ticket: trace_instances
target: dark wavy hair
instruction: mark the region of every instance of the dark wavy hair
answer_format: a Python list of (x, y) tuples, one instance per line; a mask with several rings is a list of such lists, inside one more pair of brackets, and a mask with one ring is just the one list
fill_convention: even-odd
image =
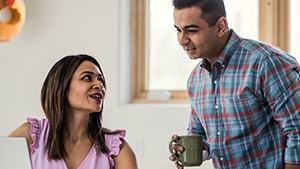
[[(49, 131), (46, 145), (45, 149), (48, 153), (48, 158), (56, 160), (61, 159), (67, 156), (66, 151), (64, 145), (63, 134), (65, 129), (66, 115), (67, 109), (69, 105), (67, 95), (69, 88), (71, 79), (74, 73), (83, 61), (90, 61), (96, 65), (99, 69), (103, 75), (103, 72), (98, 61), (94, 57), (84, 54), (80, 54), (78, 55), (72, 55), (66, 56), (56, 62), (50, 70), (46, 77), (42, 86), (41, 93), (41, 102), (45, 115), (49, 122)], [(105, 143), (105, 139), (104, 134), (110, 134), (109, 130), (102, 127), (102, 118), (103, 104), (102, 109), (98, 112), (91, 113), (89, 116), (89, 122), (87, 131), (89, 139), (98, 147), (98, 151), (102, 151), (104, 153), (108, 152), (108, 149)], [(103, 84), (106, 89), (105, 78)]]
[(198, 7), (202, 12), (200, 18), (204, 19), (208, 24), (210, 26), (212, 26), (216, 24), (220, 17), (224, 16), (225, 18), (226, 16), (226, 12), (223, 0), (172, 0), (172, 4), (174, 7), (174, 8), (179, 10), (192, 7)]

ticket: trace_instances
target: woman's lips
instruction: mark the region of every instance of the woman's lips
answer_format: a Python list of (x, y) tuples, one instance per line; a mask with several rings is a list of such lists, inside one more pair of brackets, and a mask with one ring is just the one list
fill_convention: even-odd
[(95, 93), (89, 96), (91, 97), (91, 98), (95, 100), (100, 102), (101, 100), (102, 98), (103, 100), (103, 94), (101, 93)]

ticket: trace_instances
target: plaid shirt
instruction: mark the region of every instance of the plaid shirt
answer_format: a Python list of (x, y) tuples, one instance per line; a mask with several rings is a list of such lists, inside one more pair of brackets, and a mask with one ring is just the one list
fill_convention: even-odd
[(201, 134), (212, 151), (209, 158), (212, 158), (213, 162), (215, 168), (229, 168), (278, 169), (283, 168), (284, 163), (300, 164), (300, 78), (299, 74), (300, 68), (296, 60), (286, 53), (269, 45), (255, 41), (241, 38), (232, 30), (231, 37), (216, 61), (211, 65), (204, 59), (198, 64), (192, 72), (188, 80), (188, 91), (191, 102), (191, 112), (188, 130), (188, 134)]

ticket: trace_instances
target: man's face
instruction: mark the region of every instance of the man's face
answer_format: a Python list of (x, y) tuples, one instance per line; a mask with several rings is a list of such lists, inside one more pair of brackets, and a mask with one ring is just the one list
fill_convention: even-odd
[(217, 26), (213, 26), (209, 27), (208, 23), (200, 17), (202, 12), (196, 7), (190, 7), (192, 8), (179, 9), (181, 10), (175, 9), (174, 12), (174, 25), (177, 30), (177, 36), (179, 44), (181, 45), (191, 59), (205, 58), (211, 63), (215, 61), (219, 55), (219, 51), (215, 51), (218, 49), (218, 30)]

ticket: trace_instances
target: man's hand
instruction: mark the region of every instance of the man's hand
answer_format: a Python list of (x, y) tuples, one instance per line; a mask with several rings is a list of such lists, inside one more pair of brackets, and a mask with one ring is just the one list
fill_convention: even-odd
[[(175, 153), (176, 155), (177, 153), (178, 152), (182, 152), (184, 151), (184, 147), (174, 144), (173, 143), (172, 148)], [(172, 154), (169, 158), (170, 160), (174, 162), (177, 168), (178, 169), (183, 169), (185, 168), (181, 165), (179, 163), (173, 155)], [(178, 135), (174, 135), (170, 138), (174, 140), (178, 140)]]
[[(179, 153), (177, 152), (182, 152), (184, 151), (184, 147), (183, 146), (179, 146), (179, 145), (174, 144), (172, 145), (172, 149), (174, 152), (175, 156), (173, 155), (169, 156), (170, 161), (173, 161), (175, 164), (177, 168), (178, 169), (183, 169), (185, 168), (181, 165), (180, 164), (176, 159), (175, 155)], [(202, 146), (203, 152), (203, 161), (207, 159), (209, 155), (209, 150), (205, 143), (203, 143), (203, 148)], [(171, 138), (171, 140), (178, 140), (178, 135), (173, 135)]]

